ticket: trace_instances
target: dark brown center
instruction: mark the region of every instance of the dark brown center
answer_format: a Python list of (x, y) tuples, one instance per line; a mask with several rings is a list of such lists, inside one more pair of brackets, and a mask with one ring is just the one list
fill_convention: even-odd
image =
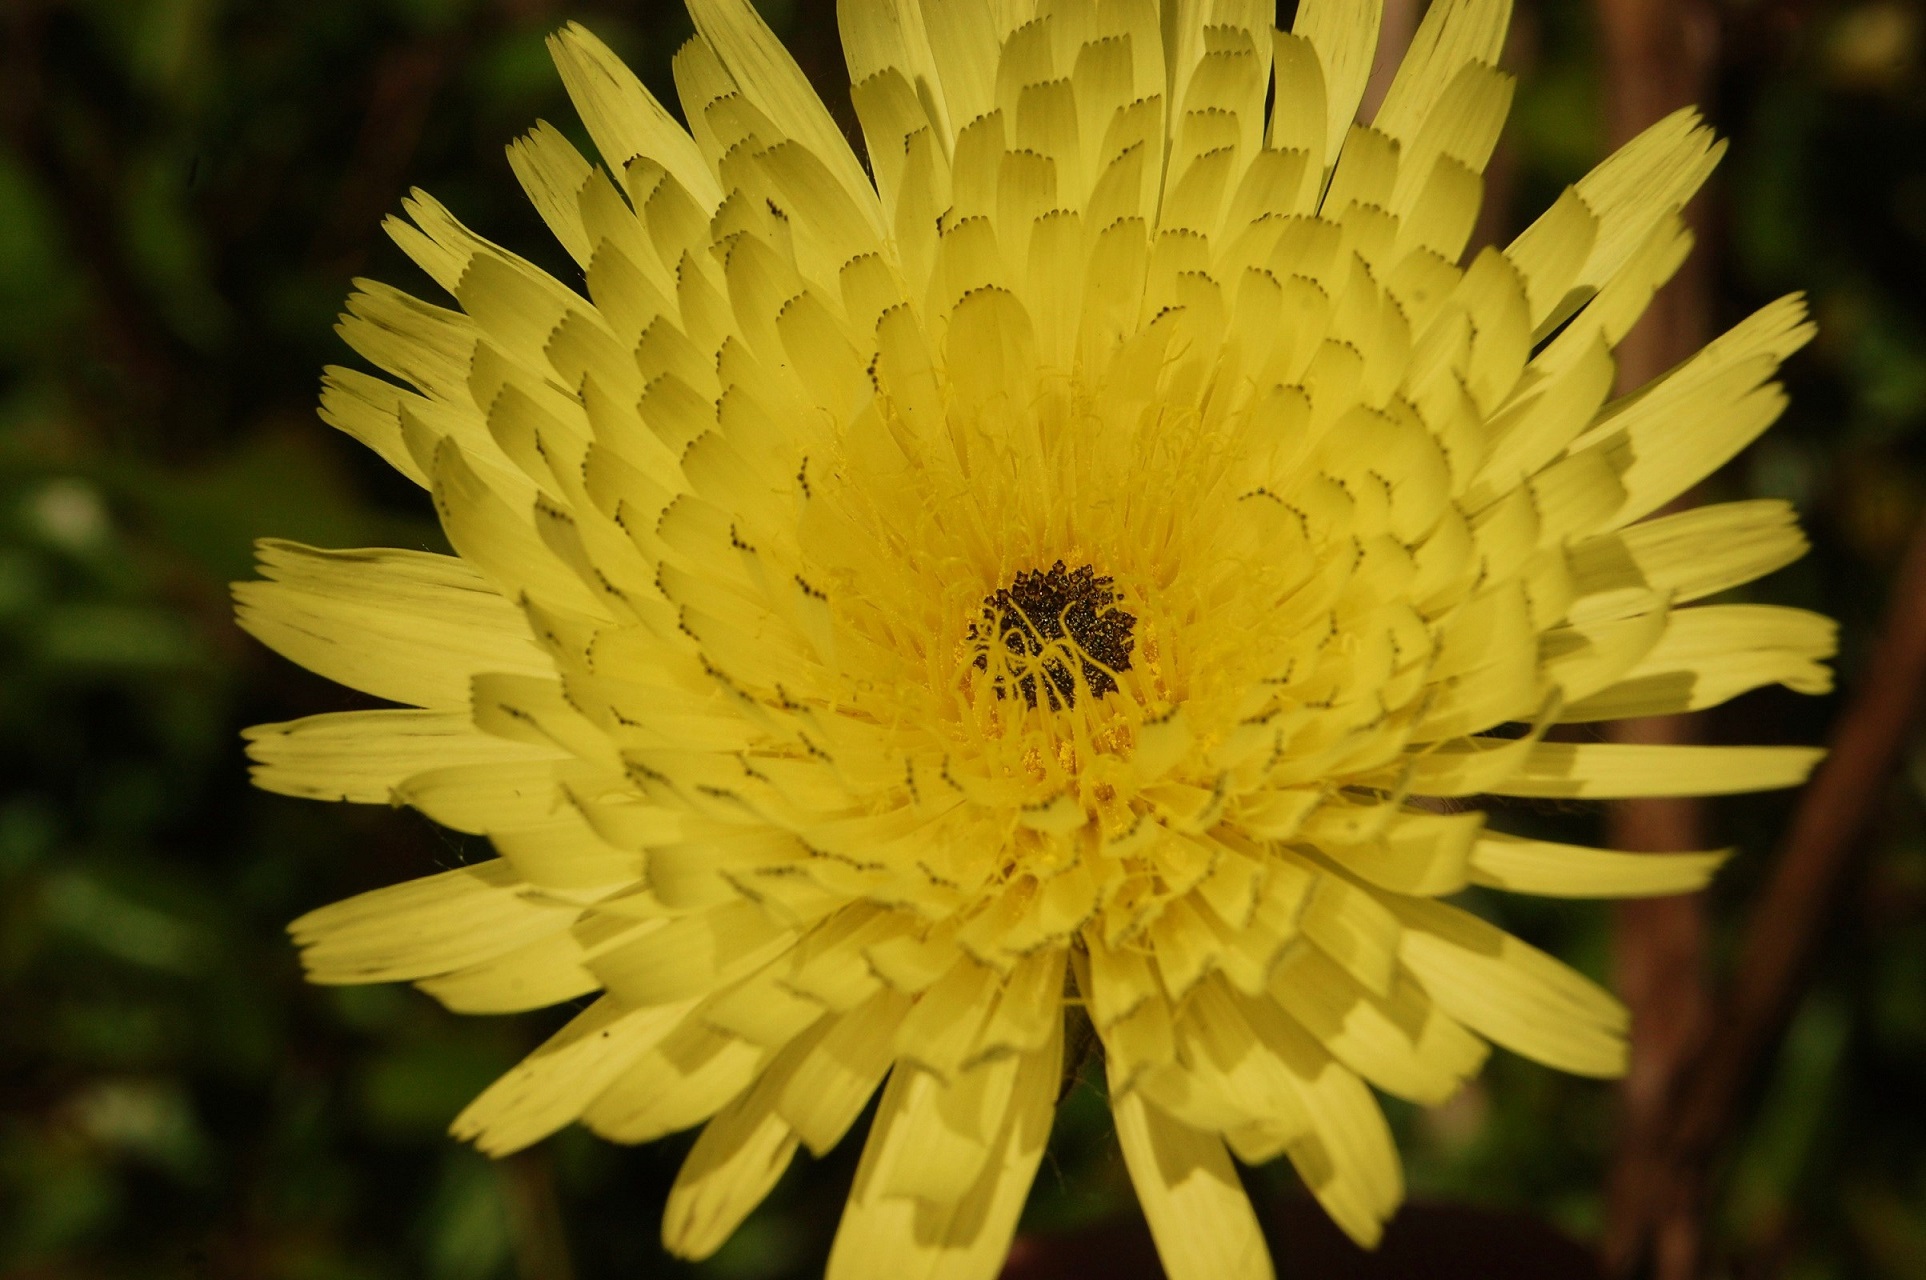
[(1113, 673), (1130, 669), (1136, 617), (1118, 607), (1122, 598), (1110, 577), (1099, 577), (1088, 564), (1072, 571), (1059, 559), (1048, 570), (1020, 572), (1009, 586), (984, 597), (981, 618), (972, 624), (967, 637), (977, 645), (976, 669), (989, 670), (992, 644), (1003, 650), (993, 685), (999, 698), (1008, 696), (1010, 684), (1034, 708), (1043, 700), (1052, 711), (1075, 704), (1079, 681), (1099, 697), (1119, 688)]

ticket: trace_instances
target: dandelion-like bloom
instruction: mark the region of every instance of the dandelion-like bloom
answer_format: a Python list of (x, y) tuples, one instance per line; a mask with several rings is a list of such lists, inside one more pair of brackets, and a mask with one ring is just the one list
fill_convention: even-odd
[(574, 1122), (631, 1143), (706, 1122), (668, 1201), (666, 1245), (692, 1258), (716, 1250), (804, 1147), (828, 1150), (883, 1091), (829, 1264), (831, 1276), (994, 1276), (1043, 1152), (1064, 1069), (1066, 1017), (1094, 1026), (1124, 1158), (1170, 1274), (1205, 1280), (1270, 1274), (1259, 1227), (1231, 1164), (1288, 1156), (1337, 1223), (1368, 1245), (1402, 1196), (1398, 1159), (1371, 1089), (1435, 1104), (1479, 1069), (1490, 1041), (1567, 1071), (1609, 1077), (1624, 1066), (1624, 1010), (1591, 982), (1442, 898), (1470, 885), (1571, 897), (1673, 893), (1703, 884), (1719, 855), (1635, 856), (1505, 836), (1443, 798), (1719, 794), (1795, 784), (1815, 761), (1807, 749), (1622, 745), (1547, 737), (1551, 726), (1700, 708), (1769, 682), (1823, 691), (1833, 625), (1801, 610), (1696, 602), (1788, 563), (1805, 546), (1784, 503), (1741, 502), (1653, 515), (1768, 427), (1784, 405), (1774, 371), (1811, 333), (1796, 298), (1772, 304), (1639, 393), (1612, 400), (1613, 349), (1689, 247), (1679, 213), (1721, 151), (1691, 112), (1663, 120), (1566, 193), (1509, 248), (1464, 255), (1512, 82), (1497, 69), (1507, 0), (1437, 0), (1374, 121), (1353, 124), (1379, 28), (1371, 0), (1302, 0), (1292, 33), (1273, 32), (1269, 0), (844, 0), (840, 17), (868, 170), (747, 0), (691, 0), (698, 33), (674, 62), (687, 133), (597, 40), (572, 26), (551, 47), (605, 169), (543, 124), (510, 150), (515, 173), (586, 279), (585, 296), (477, 236), (420, 193), (388, 230), (460, 310), (363, 282), (341, 329), (353, 349), (406, 384), (330, 369), (322, 413), (430, 491), (457, 556), (264, 544), (261, 581), (238, 588), (243, 624), (303, 666), (404, 708), (325, 715), (251, 732), (260, 785), (294, 795), (411, 805), (451, 828), (489, 836), (501, 857), (324, 907), (292, 926), (315, 982), (413, 981), (455, 1010), (494, 1013), (602, 994), (456, 1119), (455, 1133), (504, 1154)]

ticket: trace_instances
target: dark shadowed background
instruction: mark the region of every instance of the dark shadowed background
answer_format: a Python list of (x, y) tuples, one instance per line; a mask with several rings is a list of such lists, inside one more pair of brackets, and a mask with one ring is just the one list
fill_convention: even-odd
[[(689, 1275), (745, 1280), (818, 1274), (854, 1164), (854, 1146), (797, 1167), (722, 1253), (699, 1269), (667, 1260), (656, 1241), (659, 1210), (688, 1138), (631, 1151), (572, 1130), (498, 1165), (443, 1136), (458, 1107), (565, 1017), (455, 1018), (412, 989), (305, 987), (282, 925), (317, 904), (488, 854), (407, 811), (309, 804), (250, 791), (236, 733), (244, 725), (357, 705), (350, 696), (256, 647), (231, 625), (225, 583), (248, 573), (251, 538), (443, 548), (426, 497), (314, 417), (320, 366), (353, 360), (330, 327), (355, 274), (434, 291), (377, 230), (409, 185), (427, 186), (477, 230), (576, 280), (519, 192), (501, 147), (540, 116), (583, 139), (541, 43), (566, 18), (584, 19), (667, 98), (669, 58), (690, 27), (677, 7), (645, 0), (0, 0), (0, 1275), (27, 1277), (524, 1280)], [(1787, 371), (1794, 406), (1777, 429), (1705, 486), (1706, 497), (1786, 496), (1804, 511), (1814, 554), (1744, 595), (1819, 609), (1842, 619), (1841, 696), (1750, 695), (1688, 727), (1704, 741), (1840, 742), (1842, 761), (1809, 797), (1761, 796), (1678, 810), (1513, 807), (1499, 817), (1511, 827), (1653, 848), (1692, 839), (1742, 850), (1705, 897), (1650, 908), (1476, 898), (1472, 905), (1625, 991), (1638, 1013), (1637, 1077), (1627, 1089), (1568, 1078), (1500, 1053), (1481, 1081), (1435, 1112), (1391, 1104), (1414, 1199), (1375, 1259), (1341, 1242), (1280, 1167), (1249, 1171), (1285, 1277), (1582, 1276), (1597, 1255), (1621, 1275), (1914, 1279), (1926, 1275), (1926, 746), (1913, 724), (1926, 648), (1926, 553), (1905, 557), (1926, 493), (1926, 12), (1910, 0), (1522, 0), (1508, 60), (1521, 79), (1513, 122), (1492, 174), (1484, 238), (1506, 240), (1630, 129), (1677, 100), (1698, 99), (1734, 146), (1698, 216), (1701, 258), (1629, 361), (1651, 371), (1781, 292), (1809, 290), (1822, 335)], [(1068, 1098), (1011, 1264), (1022, 1277), (1158, 1274), (1096, 1091), (1085, 1084)], [(834, 102), (843, 76), (829, 0), (776, 0), (762, 8)], [(1417, 0), (1393, 0), (1389, 29), (1408, 33)]]

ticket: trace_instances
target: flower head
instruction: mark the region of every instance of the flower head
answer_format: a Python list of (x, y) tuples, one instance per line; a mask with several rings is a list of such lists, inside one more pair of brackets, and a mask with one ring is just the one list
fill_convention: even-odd
[(1043, 1150), (1063, 1070), (1066, 1015), (1095, 1026), (1124, 1156), (1169, 1272), (1182, 1278), (1268, 1275), (1258, 1226), (1230, 1163), (1288, 1156), (1341, 1227), (1370, 1244), (1402, 1196), (1397, 1158), (1371, 1090), (1438, 1103), (1480, 1068), (1490, 1042), (1579, 1074), (1621, 1070), (1625, 1015), (1610, 995), (1441, 897), (1471, 884), (1578, 897), (1675, 892), (1703, 884), (1718, 855), (1634, 856), (1508, 837), (1442, 799), (1720, 793), (1792, 785), (1814, 761), (1804, 749), (1628, 746), (1548, 739), (1552, 725), (1701, 708), (1767, 682), (1824, 690), (1833, 626), (1799, 610), (1691, 603), (1790, 562), (1805, 546), (1784, 504), (1752, 501), (1653, 515), (1765, 429), (1783, 407), (1774, 371), (1811, 333), (1796, 298), (1771, 305), (1638, 394), (1610, 400), (1615, 345), (1688, 249), (1680, 212), (1721, 151), (1690, 111), (1662, 121), (1575, 186), (1508, 248), (1465, 252), (1512, 83), (1497, 69), (1507, 0), (1437, 0), (1374, 121), (1352, 124), (1377, 42), (1376, 2), (1302, 0), (1292, 33), (1274, 32), (1268, 2), (843, 0), (841, 19), (868, 169), (746, 0), (690, 0), (698, 32), (674, 63), (687, 132), (596, 39), (571, 26), (551, 46), (604, 168), (543, 124), (510, 150), (516, 175), (586, 279), (585, 296), (476, 235), (420, 192), (388, 230), (460, 309), (362, 282), (341, 328), (351, 347), (399, 381), (330, 369), (322, 413), (431, 491), (456, 556), (263, 544), (263, 580), (238, 587), (243, 624), (293, 660), (404, 707), (315, 717), (251, 731), (259, 784), (296, 795), (405, 804), (494, 843), (500, 858), (327, 906), (292, 926), (315, 982), (413, 981), (458, 1011), (509, 1011), (602, 994), (456, 1119), (455, 1133), (502, 1154), (575, 1121), (627, 1143), (707, 1122), (670, 1197), (666, 1244), (689, 1257), (714, 1251), (804, 1147), (834, 1146), (882, 1087), (830, 1274), (995, 1275)]

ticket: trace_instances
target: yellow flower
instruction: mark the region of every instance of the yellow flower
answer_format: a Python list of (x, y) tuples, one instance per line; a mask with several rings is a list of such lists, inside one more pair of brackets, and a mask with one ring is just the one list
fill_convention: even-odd
[(1720, 794), (1796, 784), (1815, 752), (1550, 741), (1550, 726), (1705, 707), (1768, 682), (1825, 690), (1833, 624), (1793, 609), (1692, 603), (1787, 564), (1805, 545), (1784, 503), (1744, 502), (1652, 515), (1766, 429), (1784, 405), (1774, 371), (1811, 333), (1797, 298), (1774, 303), (1638, 394), (1610, 401), (1614, 347), (1688, 250), (1680, 212), (1722, 150), (1690, 111), (1662, 121), (1565, 194), (1510, 247), (1463, 258), (1513, 81), (1497, 69), (1508, 0), (1438, 0), (1371, 126), (1354, 125), (1380, 22), (1372, 0), (1302, 0), (1293, 33), (1272, 32), (1270, 0), (843, 1), (841, 21), (869, 170), (746, 0), (691, 0), (698, 33), (674, 63), (687, 133), (586, 30), (563, 30), (551, 49), (606, 170), (543, 124), (510, 150), (515, 173), (586, 279), (586, 297), (472, 233), (419, 192), (388, 230), (461, 309), (362, 282), (340, 330), (354, 350), (407, 385), (331, 368), (322, 413), (431, 492), (456, 556), (263, 544), (261, 581), (238, 587), (243, 624), (290, 659), (404, 708), (326, 715), (251, 731), (259, 785), (298, 796), (410, 804), (446, 826), (490, 837), (501, 858), (326, 906), (292, 926), (314, 982), (412, 981), (457, 1011), (500, 1012), (603, 994), (458, 1117), (454, 1132), (499, 1155), (575, 1122), (631, 1143), (706, 1122), (668, 1203), (666, 1245), (691, 1258), (716, 1250), (804, 1147), (822, 1153), (883, 1093), (829, 1265), (830, 1276), (995, 1276), (1044, 1148), (1063, 1070), (1066, 1015), (1095, 1025), (1124, 1158), (1170, 1274), (1211, 1280), (1271, 1274), (1257, 1223), (1230, 1163), (1288, 1156), (1339, 1225), (1369, 1245), (1402, 1196), (1397, 1154), (1370, 1089), (1436, 1104), (1479, 1069), (1489, 1042), (1578, 1074), (1620, 1072), (1626, 1016), (1609, 994), (1442, 898), (1469, 885), (1572, 897), (1674, 893), (1704, 884), (1720, 855), (1635, 856), (1502, 836), (1440, 798)]

